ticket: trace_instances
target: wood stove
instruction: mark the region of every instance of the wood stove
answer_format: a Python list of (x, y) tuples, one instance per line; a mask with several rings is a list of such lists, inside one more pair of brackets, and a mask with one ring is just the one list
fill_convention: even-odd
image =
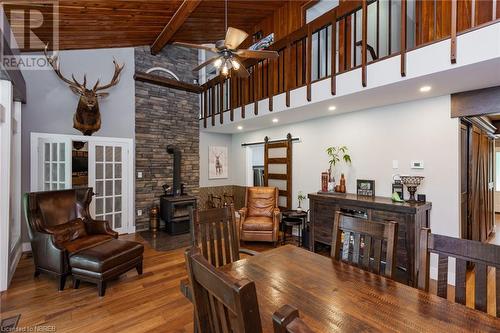
[(162, 219), (165, 223), (165, 229), (169, 234), (174, 235), (189, 233), (191, 223), (189, 213), (190, 207), (196, 208), (196, 198), (188, 195), (181, 195), (177, 196), (162, 196), (160, 199), (160, 214)]
[(181, 151), (176, 147), (169, 145), (166, 151), (174, 156), (173, 181), (173, 186), (171, 187), (167, 185), (163, 187), (171, 190), (160, 198), (160, 216), (165, 224), (165, 229), (169, 234), (174, 235), (189, 233), (191, 224), (189, 212), (190, 208), (196, 209), (196, 198), (185, 194), (183, 185), (181, 182), (181, 174), (180, 170), (181, 164)]

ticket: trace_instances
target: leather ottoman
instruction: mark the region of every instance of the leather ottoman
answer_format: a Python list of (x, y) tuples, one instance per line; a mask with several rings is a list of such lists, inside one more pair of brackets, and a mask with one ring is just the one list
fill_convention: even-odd
[(77, 289), (81, 280), (98, 284), (98, 296), (104, 296), (106, 287), (106, 282), (111, 279), (115, 278), (133, 268), (135, 268), (140, 276), (142, 274), (143, 256), (144, 248), (142, 244), (136, 242), (112, 239), (96, 245), (82, 250), (70, 255), (69, 259), (71, 270), (73, 277), (73, 287)]

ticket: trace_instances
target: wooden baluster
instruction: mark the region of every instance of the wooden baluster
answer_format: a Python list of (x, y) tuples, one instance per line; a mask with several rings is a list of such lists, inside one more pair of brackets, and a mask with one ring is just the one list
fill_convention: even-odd
[(208, 223), (208, 233), (210, 253), (210, 262), (213, 266), (217, 266), (215, 251), (215, 231), (213, 226), (212, 224), (214, 223)]
[(236, 91), (236, 85), (237, 81), (232, 78), (235, 78), (236, 76), (233, 70), (233, 75), (231, 75), (231, 79), (229, 80), (230, 84), (229, 94), (228, 94), (227, 98), (230, 110), (230, 121), (233, 122), (234, 120), (234, 107), (233, 103), (234, 99), (232, 96), (233, 96), (233, 92)]
[(220, 124), (223, 124), (224, 120), (223, 121), (224, 107), (224, 85), (225, 81), (223, 78), (219, 84), (219, 110), (220, 120)]
[(285, 85), (286, 93), (285, 92), (286, 102), (286, 106), (290, 108), (290, 98), (291, 82), (292, 78), (291, 73), (292, 73), (291, 62), (291, 56), (292, 50), (290, 42), (290, 40), (289, 39), (285, 50), (284, 51), (286, 61), (285, 62), (285, 68), (283, 77)]
[(450, 60), (452, 64), (456, 64), (457, 48), (457, 2), (456, 0), (452, 0), (451, 3), (451, 39), (450, 37), (451, 43)]
[(332, 23), (331, 36), (331, 69), (331, 93), (332, 95), (336, 95), (336, 39), (337, 32), (336, 25), (337, 27), (336, 20), (337, 20), (336, 13), (336, 9), (333, 13)]
[(215, 91), (215, 86), (214, 84), (211, 88), (211, 116), (212, 126), (215, 126), (215, 100), (216, 96)]
[(367, 0), (362, 0), (362, 55), (362, 86), (365, 87), (367, 86), (367, 67), (366, 69), (367, 63), (367, 27), (368, 21), (367, 4)]
[(240, 78), (240, 83), (239, 90), (241, 110), (241, 118), (244, 119), (245, 117), (245, 100), (243, 94), (243, 90), (244, 82), (242, 78)]
[(204, 128), (207, 128), (207, 119), (208, 115), (207, 104), (207, 89), (205, 89), (203, 93), (203, 124)]
[(359, 261), (360, 255), (360, 244), (361, 244), (360, 240), (361, 234), (359, 233), (354, 233), (353, 255), (353, 259), (352, 261), (355, 265), (359, 265), (360, 263), (360, 259)]
[(311, 25), (309, 25), (308, 28), (307, 40), (306, 61), (306, 79), (307, 89), (306, 87), (307, 95), (307, 101), (311, 101), (311, 91), (312, 59), (312, 32)]
[(407, 31), (407, 1), (405, 0), (401, 0), (401, 76), (404, 77), (406, 76), (406, 57), (407, 41), (406, 37)]
[(258, 63), (253, 67), (254, 69), (252, 75), (253, 79), (253, 83), (252, 86), (253, 90), (254, 108), (254, 114), (257, 115), (258, 115), (258, 102), (259, 98), (258, 89), (258, 75), (259, 63)]
[(269, 111), (272, 112), (273, 110), (273, 103), (274, 75), (274, 70), (273, 72), (274, 66), (274, 60), (270, 59), (268, 59), (268, 89), (269, 107)]

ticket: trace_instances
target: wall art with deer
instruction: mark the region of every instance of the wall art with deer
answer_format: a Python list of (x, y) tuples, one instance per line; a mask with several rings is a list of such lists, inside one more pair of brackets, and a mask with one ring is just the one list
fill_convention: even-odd
[(62, 74), (59, 61), (59, 56), (56, 52), (50, 57), (47, 52), (48, 44), (44, 51), (47, 60), (50, 65), (56, 74), (64, 83), (68, 84), (71, 91), (77, 95), (79, 99), (76, 111), (73, 117), (73, 127), (78, 130), (84, 135), (89, 136), (98, 131), (101, 126), (101, 117), (99, 107), (99, 99), (106, 97), (110, 94), (104, 91), (118, 84), (120, 79), (120, 75), (124, 67), (124, 64), (120, 65), (113, 59), (114, 71), (113, 77), (108, 84), (101, 85), (99, 78), (91, 89), (87, 87), (87, 76), (84, 74), (83, 82), (79, 82), (72, 73), (70, 80)]

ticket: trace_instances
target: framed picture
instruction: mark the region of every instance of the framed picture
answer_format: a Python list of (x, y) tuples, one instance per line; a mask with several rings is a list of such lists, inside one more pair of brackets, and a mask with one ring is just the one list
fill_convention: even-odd
[(221, 179), (228, 178), (228, 146), (209, 146), (209, 175), (208, 179)]
[(375, 195), (375, 181), (373, 180), (359, 180), (358, 178), (357, 183), (357, 195), (364, 196), (370, 196), (374, 197)]

